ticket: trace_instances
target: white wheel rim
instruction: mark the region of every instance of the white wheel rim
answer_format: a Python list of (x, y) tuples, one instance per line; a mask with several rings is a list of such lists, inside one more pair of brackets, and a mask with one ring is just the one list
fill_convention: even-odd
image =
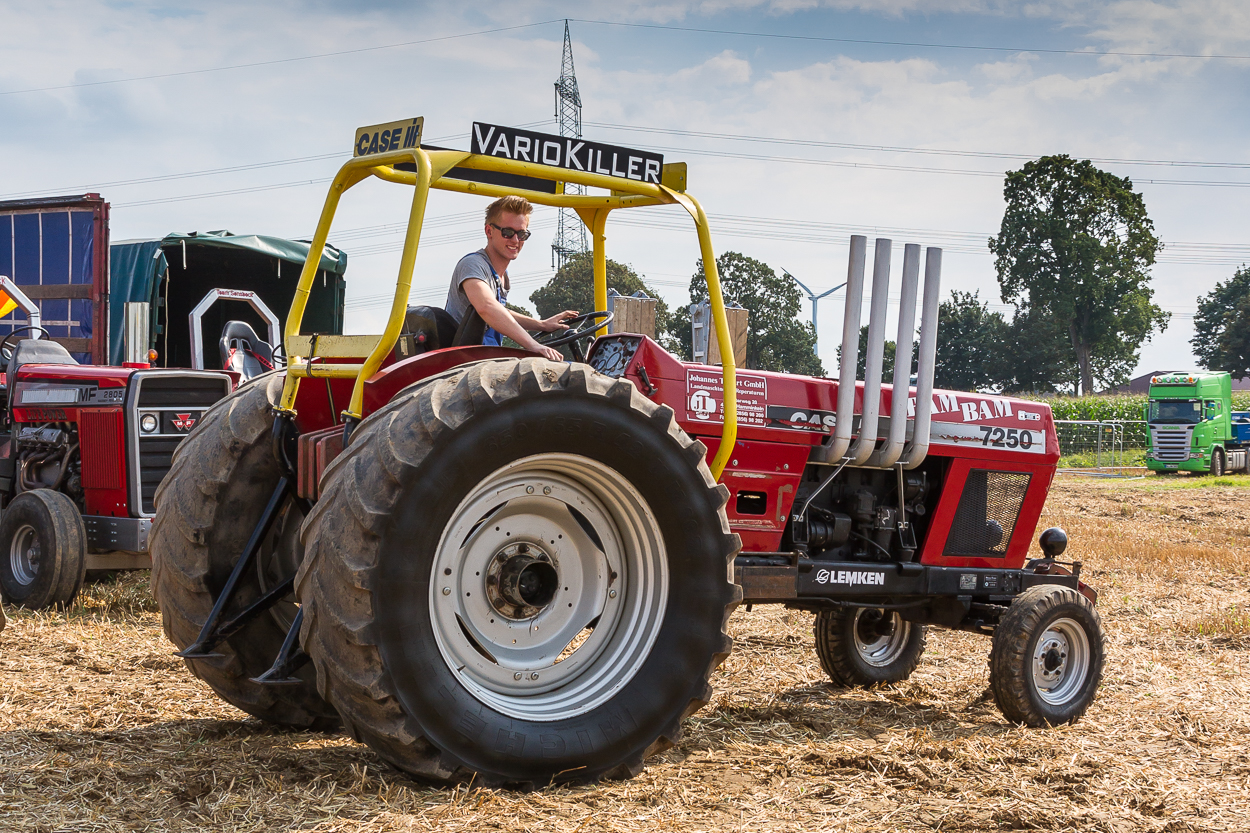
[(39, 563), (41, 555), (41, 549), (39, 539), (33, 527), (29, 525), (22, 525), (16, 532), (11, 540), (10, 553), (10, 568), (15, 580), (21, 585), (26, 586), (33, 584), (39, 571)]
[(1046, 703), (1053, 706), (1064, 705), (1078, 697), (1085, 684), (1091, 665), (1091, 653), (1089, 637), (1084, 628), (1072, 618), (1062, 618), (1053, 622), (1039, 638), (1032, 654), (1032, 679), (1039, 697)]
[[(550, 453), (523, 458), (490, 474), (461, 502), (444, 531), (432, 565), (430, 592), (431, 621), (440, 653), (450, 669), (477, 698), (495, 710), (522, 719), (555, 721), (582, 714), (601, 704), (632, 679), (650, 653), (663, 622), (668, 586), (666, 551), (659, 526), (645, 500), (622, 475), (609, 467), (580, 455)], [(536, 562), (517, 573), (526, 558)], [(540, 604), (514, 604), (527, 598)]]
[(860, 658), (867, 664), (874, 667), (885, 667), (898, 660), (905, 650), (911, 630), (911, 623), (906, 621), (895, 611), (886, 611), (879, 609), (861, 609), (856, 610), (854, 625), (854, 637), (855, 647)]

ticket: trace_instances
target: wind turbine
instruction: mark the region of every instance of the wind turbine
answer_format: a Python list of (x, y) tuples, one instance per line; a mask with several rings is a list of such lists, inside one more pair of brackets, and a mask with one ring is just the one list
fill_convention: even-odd
[(783, 268), (783, 274), (795, 281), (795, 283), (803, 289), (812, 303), (812, 317), (813, 329), (817, 336), (814, 345), (814, 352), (819, 356), (818, 347), (817, 308), (819, 300), (846, 286), (846, 282), (844, 282), (818, 295), (817, 295), (796, 277)]

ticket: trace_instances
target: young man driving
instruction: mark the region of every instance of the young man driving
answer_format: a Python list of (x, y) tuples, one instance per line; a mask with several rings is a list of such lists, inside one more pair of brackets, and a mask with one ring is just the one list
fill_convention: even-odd
[(564, 361), (556, 349), (540, 345), (526, 330), (550, 332), (569, 328), (563, 321), (578, 315), (577, 311), (566, 310), (542, 321), (508, 310), (505, 304), (510, 285), (507, 268), (519, 255), (530, 234), (528, 227), (533, 207), (525, 198), (513, 195), (497, 199), (487, 207), (485, 223), (486, 244), (483, 248), (461, 258), (454, 270), (445, 309), (460, 323), (471, 308), (476, 310), (487, 326), (483, 344), (502, 344), (502, 336), (509, 337), (523, 348), (540, 354), (554, 361)]

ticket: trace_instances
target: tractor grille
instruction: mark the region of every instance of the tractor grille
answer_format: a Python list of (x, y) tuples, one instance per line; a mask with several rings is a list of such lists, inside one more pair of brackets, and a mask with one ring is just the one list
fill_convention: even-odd
[(1151, 441), (1155, 459), (1162, 461), (1178, 462), (1187, 460), (1189, 456), (1193, 427), (1188, 425), (1182, 430), (1171, 429), (1161, 430), (1156, 426), (1151, 426)]
[(946, 544), (944, 554), (950, 556), (969, 556), (999, 558), (1005, 556), (1031, 477), (1029, 473), (980, 470), (969, 471)]
[(154, 496), (158, 486), (171, 467), (173, 454), (177, 447), (182, 442), (182, 437), (142, 438), (139, 443), (139, 482), (142, 510), (144, 515), (154, 514)]
[[(132, 450), (130, 503), (132, 514), (150, 518), (155, 512), (154, 498), (157, 488), (170, 469), (175, 450), (209, 407), (229, 394), (231, 385), (229, 378), (222, 374), (190, 371), (152, 371), (134, 374), (127, 402), (127, 420), (128, 446)], [(146, 414), (156, 415), (158, 428), (152, 433), (141, 432), (139, 418)]]

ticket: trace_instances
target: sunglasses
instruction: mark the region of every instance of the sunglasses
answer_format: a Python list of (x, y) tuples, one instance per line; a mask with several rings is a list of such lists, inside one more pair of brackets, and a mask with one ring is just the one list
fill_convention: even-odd
[(530, 231), (522, 229), (520, 230), (507, 227), (502, 227), (492, 222), (488, 224), (499, 231), (505, 239), (512, 239), (514, 236), (523, 242), (529, 239), (532, 233)]

